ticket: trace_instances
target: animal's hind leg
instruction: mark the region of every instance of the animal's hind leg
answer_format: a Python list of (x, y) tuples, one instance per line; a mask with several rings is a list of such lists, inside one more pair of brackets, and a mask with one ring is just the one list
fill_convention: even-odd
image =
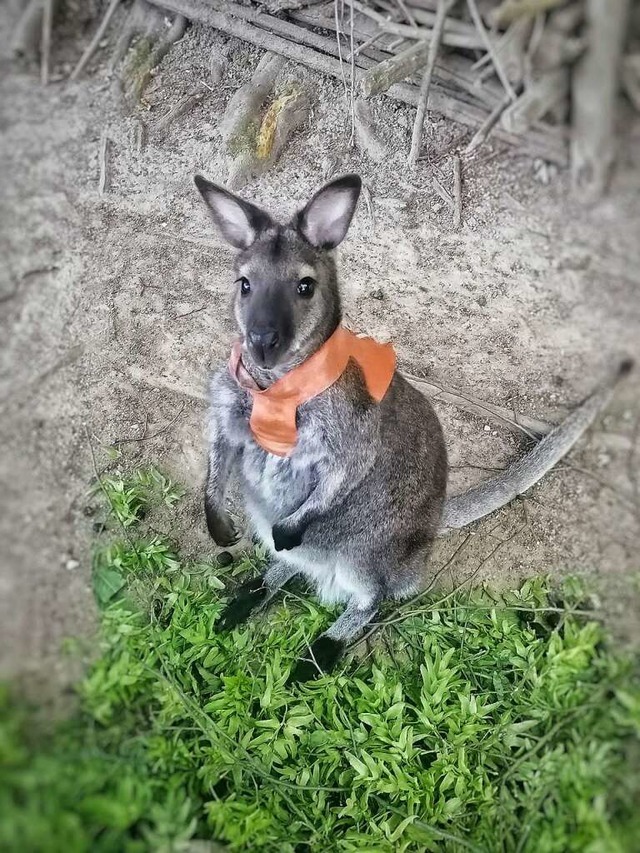
[(344, 611), (325, 633), (314, 641), (309, 650), (309, 654), (297, 662), (289, 677), (288, 683), (306, 681), (331, 671), (344, 653), (347, 643), (358, 636), (366, 626), (375, 618), (380, 602), (380, 597), (376, 596), (364, 600), (360, 597), (354, 595), (349, 601)]
[(260, 607), (265, 607), (275, 594), (298, 570), (282, 561), (277, 561), (268, 567), (263, 575), (249, 580), (242, 584), (234, 597), (227, 605), (222, 614), (219, 625), (221, 630), (229, 630), (245, 621), (253, 611)]

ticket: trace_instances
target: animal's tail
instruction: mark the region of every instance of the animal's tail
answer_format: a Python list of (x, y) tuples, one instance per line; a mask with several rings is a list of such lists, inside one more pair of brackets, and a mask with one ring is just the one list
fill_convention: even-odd
[(446, 498), (440, 530), (441, 535), (451, 529), (463, 527), (497, 510), (525, 492), (536, 483), (565, 456), (603, 408), (607, 405), (619, 380), (630, 373), (633, 367), (633, 361), (629, 359), (621, 362), (614, 374), (597, 389), (560, 424), (549, 433), (530, 451), (510, 465), (497, 476), (462, 494)]

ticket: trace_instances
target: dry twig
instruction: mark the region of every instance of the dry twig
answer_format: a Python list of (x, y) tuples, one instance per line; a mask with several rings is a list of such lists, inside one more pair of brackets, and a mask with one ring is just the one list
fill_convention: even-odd
[(524, 415), (514, 416), (509, 409), (490, 403), (485, 402), (471, 396), (446, 388), (432, 380), (427, 380), (411, 374), (403, 373), (404, 378), (427, 394), (431, 399), (438, 400), (455, 405), (471, 413), (481, 417), (491, 416), (498, 419), (507, 425), (512, 431), (519, 432), (531, 439), (537, 440), (551, 431), (554, 427), (545, 421), (534, 419)]
[(109, 5), (92, 39), (73, 70), (70, 75), (70, 80), (76, 80), (82, 72), (97, 49), (107, 29), (112, 18), (120, 3), (120, 0), (111, 0)]
[(514, 101), (516, 94), (503, 68), (492, 41), (484, 26), (483, 22), (477, 7), (476, 0), (467, 0), (467, 5), (472, 18), (479, 33), (490, 56), (496, 72), (510, 99)]
[(54, 0), (43, 0), (42, 30), (41, 43), (41, 82), (43, 86), (47, 85), (49, 81), (51, 42), (54, 5)]
[(511, 102), (510, 97), (506, 94), (502, 101), (497, 104), (470, 140), (465, 150), (469, 154), (475, 151), (488, 137), (504, 111)]
[(99, 175), (98, 192), (100, 196), (104, 195), (107, 188), (108, 178), (108, 165), (109, 139), (105, 131), (103, 131), (100, 142), (99, 161)]
[(152, 440), (165, 433), (177, 422), (184, 412), (185, 404), (182, 403), (176, 415), (162, 427), (150, 435), (147, 435), (148, 419), (148, 415), (145, 416), (145, 424), (142, 436), (117, 439), (111, 443), (111, 446), (116, 446), (129, 443), (134, 443), (148, 441)]
[(437, 15), (429, 48), (426, 68), (421, 86), (416, 116), (413, 130), (411, 146), (408, 161), (410, 166), (415, 166), (419, 156), (426, 110), (433, 71), (447, 13), (451, 8), (455, 0), (438, 0)]
[(461, 188), (461, 161), (459, 155), (453, 155), (453, 189), (454, 205), (453, 222), (454, 228), (459, 229), (462, 223), (462, 211)]

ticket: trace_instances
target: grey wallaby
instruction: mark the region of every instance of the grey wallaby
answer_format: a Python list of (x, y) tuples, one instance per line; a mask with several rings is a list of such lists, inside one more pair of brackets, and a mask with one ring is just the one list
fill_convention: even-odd
[[(208, 528), (217, 545), (228, 546), (238, 538), (223, 503), (231, 473), (239, 477), (247, 518), (273, 558), (263, 576), (244, 583), (222, 615), (222, 627), (231, 628), (268, 601), (293, 576), (301, 572), (314, 586), (323, 602), (345, 602), (345, 610), (293, 668), (291, 680), (304, 680), (331, 669), (348, 643), (373, 619), (383, 599), (406, 599), (426, 586), (429, 554), (435, 537), (447, 528), (460, 527), (495, 510), (534, 484), (566, 453), (609, 399), (615, 379), (605, 384), (527, 454), (486, 484), (446, 501), (447, 457), (442, 428), (429, 400), (396, 371), (382, 400), (377, 403), (369, 394), (359, 365), (352, 359), (336, 383), (297, 408), (297, 442), (288, 457), (276, 456), (258, 445), (249, 427), (253, 399), (225, 365), (213, 375), (210, 385), (209, 439), (205, 507)], [(325, 185), (288, 224), (280, 224), (262, 209), (199, 176), (194, 179), (223, 237), (237, 250), (233, 305), (242, 345), (240, 361), (257, 389), (265, 389), (317, 352), (341, 324), (342, 314), (334, 250), (346, 236), (360, 195), (361, 179), (348, 174)], [(624, 362), (617, 375), (628, 372), (631, 364)]]

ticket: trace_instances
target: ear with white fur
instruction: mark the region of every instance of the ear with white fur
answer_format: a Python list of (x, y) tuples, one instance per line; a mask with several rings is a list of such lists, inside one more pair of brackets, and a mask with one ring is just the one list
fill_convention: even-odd
[(238, 249), (245, 249), (252, 245), (261, 231), (273, 225), (270, 215), (250, 202), (244, 200), (222, 187), (210, 182), (200, 175), (196, 175), (194, 179), (196, 186), (207, 204), (213, 216), (214, 221), (222, 236), (233, 246)]
[(348, 174), (327, 184), (314, 195), (303, 210), (298, 213), (295, 223), (298, 230), (309, 243), (317, 248), (333, 249), (345, 238), (356, 208), (362, 185), (360, 177), (354, 174)]

